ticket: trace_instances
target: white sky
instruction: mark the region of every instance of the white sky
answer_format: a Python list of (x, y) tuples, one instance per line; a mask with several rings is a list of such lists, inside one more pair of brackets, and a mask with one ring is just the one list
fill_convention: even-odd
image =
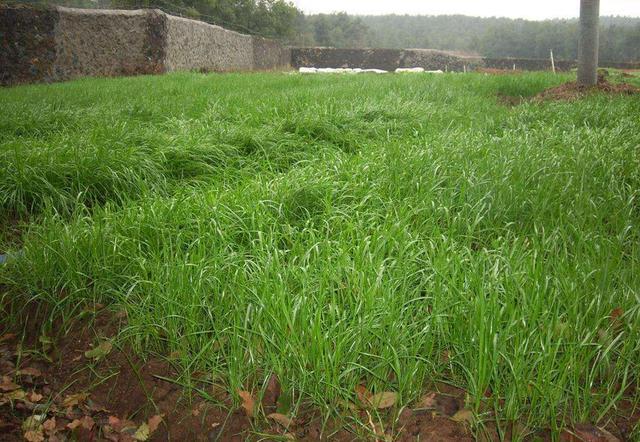
[[(327, 13), (343, 11), (352, 14), (414, 14), (432, 15), (453, 14), (461, 14), (473, 16), (495, 16), (539, 20), (549, 18), (567, 18), (579, 16), (579, 0), (291, 0), (306, 13)], [(640, 16), (640, 0), (601, 0), (601, 15), (611, 15)]]

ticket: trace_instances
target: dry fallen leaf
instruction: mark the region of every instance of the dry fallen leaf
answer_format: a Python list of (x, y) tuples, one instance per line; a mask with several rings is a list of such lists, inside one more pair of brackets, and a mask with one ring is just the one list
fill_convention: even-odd
[(138, 441), (147, 441), (150, 435), (150, 431), (149, 426), (145, 423), (144, 423), (140, 425), (140, 426), (136, 431), (133, 436), (134, 439)]
[(95, 423), (94, 419), (90, 416), (84, 416), (80, 419), (81, 425), (82, 427), (88, 430), (90, 430), (94, 427)]
[(33, 430), (29, 430), (23, 434), (24, 439), (29, 442), (43, 442), (45, 439), (43, 434), (42, 431)]
[(2, 399), (10, 401), (22, 400), (23, 402), (26, 398), (26, 394), (23, 390), (19, 389), (20, 390), (15, 390), (0, 396), (0, 399)]
[(16, 335), (13, 333), (8, 333), (1, 336), (0, 337), (0, 342), (8, 341), (14, 339)]
[(77, 393), (79, 394), (75, 394), (67, 396), (63, 401), (62, 405), (65, 407), (72, 407), (78, 405), (82, 403), (88, 398), (89, 394), (87, 393)]
[(279, 380), (276, 374), (272, 374), (269, 379), (267, 385), (263, 398), (263, 403), (262, 401), (264, 407), (272, 407), (274, 410), (276, 406), (281, 393), (281, 388)]
[(613, 328), (617, 330), (621, 328), (624, 323), (623, 319), (624, 311), (622, 308), (619, 307), (612, 310), (610, 317), (611, 324)]
[(163, 415), (156, 415), (149, 418), (148, 422), (149, 432), (152, 433), (156, 431), (163, 419)]
[(360, 384), (355, 387), (356, 395), (359, 401), (363, 404), (367, 405), (369, 404), (369, 400), (372, 396), (372, 395), (369, 391), (364, 385)]
[(28, 396), (29, 401), (35, 403), (39, 402), (43, 397), (44, 396), (40, 394), (35, 392), (31, 392)]
[(80, 419), (74, 419), (73, 421), (66, 425), (66, 429), (67, 428), (71, 430), (74, 430), (82, 425), (82, 423)]
[(43, 429), (48, 433), (52, 433), (56, 431), (56, 421), (55, 417), (51, 417), (53, 418), (46, 420), (43, 424)]
[(602, 428), (599, 428), (600, 433), (603, 435), (604, 439), (608, 442), (620, 442), (620, 439), (619, 439), (612, 434), (606, 430)]
[(109, 416), (108, 419), (108, 424), (118, 431), (122, 428), (123, 424), (123, 422), (118, 417), (114, 416)]
[(0, 391), (8, 392), (16, 390), (20, 388), (20, 386), (12, 382), (10, 377), (8, 376), (2, 376), (0, 383)]
[(607, 431), (590, 424), (576, 424), (572, 432), (564, 431), (561, 436), (561, 441), (580, 442), (620, 442), (620, 440)]
[(624, 311), (622, 308), (618, 307), (614, 309), (613, 309), (610, 315), (611, 320), (612, 322), (616, 322), (624, 313)]
[(86, 405), (89, 410), (96, 413), (108, 413), (111, 411), (108, 409), (103, 405), (98, 402), (94, 401), (91, 399), (87, 399), (86, 401)]
[(472, 411), (467, 409), (462, 409), (455, 413), (450, 419), (456, 422), (465, 423), (473, 423), (474, 419), (474, 416)]
[(38, 432), (42, 432), (42, 423), (46, 415), (33, 415), (28, 417), (24, 420), (22, 424), (22, 428), (23, 432), (34, 431)]
[(98, 360), (104, 357), (110, 353), (113, 347), (110, 341), (104, 341), (98, 345), (98, 346), (91, 350), (86, 351), (84, 354), (86, 358), (91, 359)]
[(385, 409), (391, 407), (396, 403), (397, 399), (397, 393), (393, 392), (384, 392), (373, 395), (369, 400), (372, 406), (378, 409)]
[(32, 367), (26, 367), (28, 368), (24, 368), (17, 371), (17, 374), (21, 376), (27, 376), (38, 377), (42, 376), (42, 375), (41, 371), (36, 368)]
[(417, 403), (417, 408), (428, 409), (435, 409), (437, 404), (437, 395), (435, 392), (431, 392), (426, 394), (422, 396), (418, 404)]
[(272, 413), (268, 415), (266, 417), (275, 421), (284, 427), (287, 428), (292, 425), (293, 421), (292, 419), (280, 413)]
[(252, 396), (248, 391), (238, 390), (238, 394), (243, 401), (242, 405), (248, 417), (254, 417), (255, 407), (255, 401)]

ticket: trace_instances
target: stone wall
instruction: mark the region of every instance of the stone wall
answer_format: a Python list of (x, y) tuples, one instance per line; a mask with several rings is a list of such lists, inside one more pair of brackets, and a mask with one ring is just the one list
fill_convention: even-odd
[(316, 47), (309, 48), (291, 48), (292, 66), (296, 68), (305, 67), (328, 68), (363, 68), (380, 69), (391, 71), (399, 67), (403, 51), (396, 49), (347, 49)]
[[(199, 21), (175, 17), (158, 10), (93, 10), (53, 7), (18, 6), (0, 5), (0, 85), (57, 81), (86, 76), (107, 76), (149, 74), (186, 70), (217, 71), (283, 70), (292, 67), (341, 68), (372, 68), (392, 71), (398, 68), (422, 67), (427, 70), (460, 71), (479, 68), (512, 69), (514, 65), (520, 70), (550, 70), (550, 60), (501, 58), (503, 59), (461, 57), (442, 51), (418, 49), (347, 49), (325, 48), (286, 48), (276, 41), (241, 34)], [(640, 69), (640, 63), (603, 63), (604, 66), (632, 69)], [(573, 69), (577, 63), (570, 61), (556, 61), (556, 68), (561, 71)]]
[(0, 6), (0, 85), (66, 80), (86, 76), (111, 76), (160, 73), (183, 70), (216, 71), (282, 70), (290, 68), (290, 51), (275, 41), (241, 34), (199, 21), (175, 17), (158, 10), (91, 10), (57, 7)]
[(57, 55), (55, 65), (56, 78), (63, 79), (87, 76), (111, 76), (158, 73), (163, 71), (163, 20), (166, 16), (161, 11), (153, 10), (118, 11), (114, 10), (86, 10), (58, 7), (59, 18), (55, 35)]
[(35, 9), (26, 7), (17, 6), (0, 10), (0, 84), (46, 81), (53, 77), (56, 58), (55, 28), (58, 21), (58, 11), (51, 9)]
[(389, 71), (393, 71), (398, 68), (404, 68), (421, 67), (427, 70), (458, 71), (470, 70), (482, 64), (482, 59), (461, 57), (442, 51), (426, 49), (352, 49), (320, 48), (291, 48), (292, 67), (342, 68), (381, 69)]
[[(549, 59), (495, 58), (469, 57), (462, 57), (443, 51), (420, 49), (348, 49), (326, 48), (291, 48), (292, 66), (296, 68), (305, 67), (328, 68), (372, 68), (390, 71), (400, 68), (422, 67), (426, 70), (437, 70), (457, 72), (470, 71), (481, 68), (512, 70), (515, 64), (516, 69), (526, 71), (551, 71), (551, 63)], [(601, 67), (607, 67), (629, 69), (640, 69), (640, 63), (617, 63), (601, 62)], [(575, 61), (556, 60), (555, 64), (558, 71), (568, 71), (575, 68), (577, 64)]]
[(462, 72), (466, 70), (472, 70), (476, 67), (482, 65), (482, 60), (478, 58), (461, 57), (442, 51), (418, 49), (410, 49), (404, 51), (403, 57), (401, 61), (402, 67), (406, 68), (415, 67), (421, 67), (427, 70), (441, 70), (447, 72)]
[[(512, 58), (483, 58), (482, 60), (485, 68), (508, 70), (512, 70), (515, 65), (516, 70), (531, 71), (551, 71), (552, 67), (550, 59), (534, 59)], [(556, 70), (561, 71), (569, 71), (577, 66), (576, 61), (556, 60), (555, 62)]]
[(254, 65), (253, 44), (253, 37), (241, 34), (199, 21), (166, 15), (167, 21), (165, 70), (170, 71), (190, 70), (211, 71), (251, 71)]
[(257, 37), (253, 37), (253, 59), (254, 61), (253, 70), (262, 70), (289, 69), (291, 66), (291, 52), (290, 48), (284, 46), (273, 40)]

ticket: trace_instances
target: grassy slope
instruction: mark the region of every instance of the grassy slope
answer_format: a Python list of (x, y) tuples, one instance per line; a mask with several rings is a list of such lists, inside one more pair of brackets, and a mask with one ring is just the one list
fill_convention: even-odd
[[(445, 379), (468, 390), (472, 406), (478, 412), (486, 390), (503, 400), (488, 403), (501, 418), (556, 429), (565, 421), (597, 421), (614, 408), (623, 391), (637, 380), (640, 357), (640, 238), (638, 194), (640, 187), (640, 99), (592, 97), (577, 103), (525, 104), (513, 110), (496, 104), (495, 93), (529, 96), (567, 79), (543, 74), (496, 77), (476, 75), (415, 76), (180, 75), (101, 79), (0, 90), (0, 209), (11, 217), (29, 216), (34, 221), (24, 241), (24, 256), (1, 269), (0, 281), (8, 287), (13, 319), (26, 298), (49, 312), (46, 334), (55, 320), (73, 318), (87, 302), (101, 302), (128, 313), (129, 325), (122, 333), (140, 352), (180, 352), (185, 374), (196, 368), (208, 370), (233, 390), (260, 385), (275, 371), (295, 403), (311, 402), (330, 411), (362, 381), (376, 390), (399, 390), (403, 404), (415, 399), (430, 381)], [(616, 307), (625, 312), (616, 327), (609, 316)]]

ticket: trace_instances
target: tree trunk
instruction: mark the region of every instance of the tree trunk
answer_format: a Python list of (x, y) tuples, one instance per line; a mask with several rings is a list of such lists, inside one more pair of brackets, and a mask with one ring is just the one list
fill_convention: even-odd
[(599, 18), (600, 0), (581, 0), (580, 21), (580, 33), (578, 63), (578, 84), (586, 86), (595, 86), (597, 82), (598, 54), (599, 46)]

